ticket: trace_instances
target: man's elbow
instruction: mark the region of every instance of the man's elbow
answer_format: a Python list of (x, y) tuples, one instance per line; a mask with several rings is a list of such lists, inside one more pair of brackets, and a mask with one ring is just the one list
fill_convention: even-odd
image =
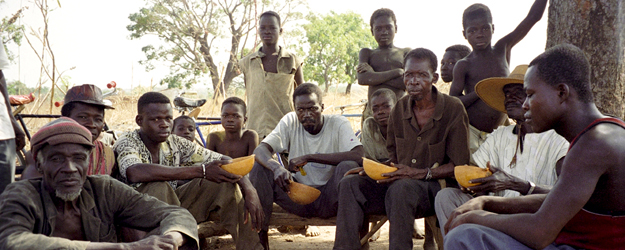
[(134, 166), (130, 166), (126, 171), (126, 178), (128, 182), (132, 183), (136, 183), (141, 182), (141, 177), (140, 179), (141, 172)]

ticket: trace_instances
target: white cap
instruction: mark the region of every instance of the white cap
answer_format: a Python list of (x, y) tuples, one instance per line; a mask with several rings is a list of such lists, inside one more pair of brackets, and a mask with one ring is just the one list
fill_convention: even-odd
[(5, 70), (9, 68), (10, 63), (7, 56), (4, 46), (1, 39), (0, 40), (0, 70)]

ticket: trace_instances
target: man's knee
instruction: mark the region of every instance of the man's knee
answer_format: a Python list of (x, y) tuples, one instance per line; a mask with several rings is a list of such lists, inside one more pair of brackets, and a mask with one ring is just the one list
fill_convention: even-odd
[(462, 224), (447, 233), (444, 238), (444, 249), (480, 249), (478, 248), (472, 248), (473, 244), (478, 243), (480, 238), (485, 232), (479, 228), (480, 226), (473, 224)]
[(353, 169), (360, 167), (357, 162), (353, 161), (341, 161), (337, 166), (335, 172), (337, 174), (341, 174), (343, 175), (350, 170)]
[(405, 197), (413, 197), (419, 199), (422, 197), (418, 197), (425, 193), (423, 189), (422, 185), (419, 184), (417, 180), (407, 179), (400, 179), (393, 182), (389, 187), (386, 193), (387, 199), (400, 200), (412, 200)]
[(257, 184), (262, 182), (266, 182), (270, 180), (273, 181), (273, 172), (270, 170), (266, 168), (257, 162), (255, 162), (253, 167), (250, 173), (249, 174), (249, 178), (253, 185), (257, 185)]
[(444, 188), (437, 193), (435, 197), (435, 207), (438, 212), (438, 209), (441, 209), (447, 205), (452, 203), (456, 203), (455, 200), (459, 198), (457, 192), (461, 192), (459, 189), (455, 188)]

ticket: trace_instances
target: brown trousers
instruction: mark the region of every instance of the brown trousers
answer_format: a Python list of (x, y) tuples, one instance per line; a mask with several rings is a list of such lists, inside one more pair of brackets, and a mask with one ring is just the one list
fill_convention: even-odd
[(194, 217), (198, 223), (210, 220), (218, 216), (219, 222), (232, 236), (238, 250), (247, 249), (263, 249), (262, 245), (260, 244), (258, 234), (251, 229), (250, 223), (244, 224), (245, 216), (245, 203), (241, 191), (237, 184), (227, 183), (217, 183), (198, 178), (180, 186), (174, 190), (167, 182), (158, 182), (144, 183), (136, 190), (142, 193), (148, 194), (160, 200), (172, 205), (177, 205), (186, 208)]

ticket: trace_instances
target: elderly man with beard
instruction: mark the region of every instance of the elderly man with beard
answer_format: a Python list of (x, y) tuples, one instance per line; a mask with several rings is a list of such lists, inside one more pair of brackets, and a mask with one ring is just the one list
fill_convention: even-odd
[(523, 86), (523, 79), (528, 65), (518, 65), (508, 77), (500, 77), (488, 78), (479, 82), (476, 86), (475, 90), (478, 96), (487, 104), (494, 109), (507, 114), (511, 118), (515, 120), (516, 124), (500, 127), (491, 133), (486, 140), (472, 156), (473, 160), (478, 167), (489, 168), (494, 174), (488, 177), (472, 180), (472, 182), (482, 184), (462, 190), (455, 188), (445, 188), (438, 193), (435, 200), (435, 210), (444, 235), (444, 226), (447, 222), (448, 218), (455, 209), (473, 198), (477, 194), (492, 192), (497, 196), (504, 197), (515, 197), (520, 195), (539, 194), (547, 193), (555, 183), (557, 179), (557, 171), (561, 165), (569, 145), (567, 141), (553, 130), (534, 134), (532, 128), (525, 123), (525, 111), (522, 106), (526, 96)]
[[(87, 176), (87, 170), (93, 145), (91, 132), (69, 118), (60, 118), (44, 126), (32, 137), (31, 146), (36, 159), (36, 168), (44, 177), (29, 180), (25, 180), (11, 184), (0, 197), (0, 249), (175, 249), (185, 244), (192, 248), (197, 248), (197, 232), (195, 220), (185, 209), (169, 205), (148, 196), (142, 195), (131, 188), (107, 176)], [(139, 241), (130, 243), (117, 243), (116, 224), (148, 230), (151, 236)]]
[[(265, 219), (259, 235), (265, 249), (269, 249), (267, 232), (274, 202), (289, 212), (304, 217), (315, 217), (328, 218), (336, 215), (338, 203), (338, 183), (347, 171), (358, 167), (364, 152), (361, 144), (355, 136), (348, 120), (340, 115), (323, 115), (322, 90), (317, 86), (310, 83), (305, 83), (294, 89), (293, 98), (296, 111), (289, 113), (282, 118), (275, 129), (265, 138), (255, 150), (256, 162), (250, 174), (250, 178), (259, 195), (264, 212)], [(308, 205), (300, 205), (290, 200), (287, 194), (289, 190), (289, 183), (293, 181), (301, 183), (318, 188), (321, 192), (320, 198)], [(271, 157), (277, 152), (282, 153), (289, 152), (289, 165), (283, 166)]]

